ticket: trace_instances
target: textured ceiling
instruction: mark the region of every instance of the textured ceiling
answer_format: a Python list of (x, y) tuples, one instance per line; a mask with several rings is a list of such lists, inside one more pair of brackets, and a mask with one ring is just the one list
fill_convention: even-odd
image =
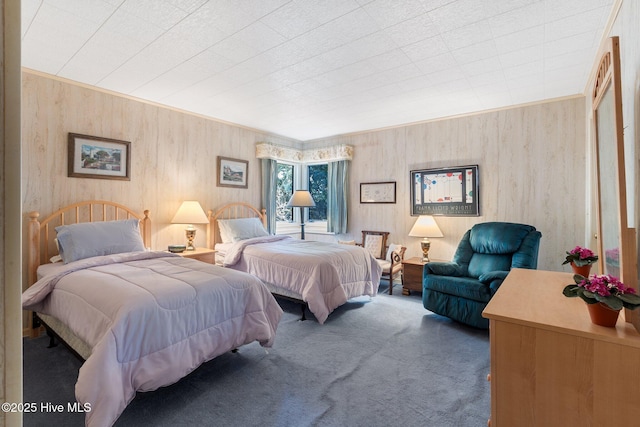
[(22, 59), (24, 67), (142, 99), (294, 138), (301, 141), (578, 94), (582, 93), (615, 0), (168, 0), (22, 0)]

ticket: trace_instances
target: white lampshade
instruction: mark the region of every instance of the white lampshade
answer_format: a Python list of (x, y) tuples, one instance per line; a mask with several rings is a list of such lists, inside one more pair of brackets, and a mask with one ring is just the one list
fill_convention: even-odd
[(410, 232), (408, 236), (415, 237), (444, 237), (436, 222), (432, 215), (421, 215), (415, 223)]
[(183, 202), (170, 223), (179, 224), (205, 224), (209, 222), (208, 218), (200, 204), (196, 201), (183, 201)]
[(315, 207), (316, 205), (314, 201), (310, 192), (306, 190), (295, 190), (288, 203), (286, 207)]

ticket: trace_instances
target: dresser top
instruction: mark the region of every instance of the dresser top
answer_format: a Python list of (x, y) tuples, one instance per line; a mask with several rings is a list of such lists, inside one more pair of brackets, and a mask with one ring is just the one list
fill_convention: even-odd
[(640, 335), (631, 323), (625, 322), (623, 310), (614, 329), (591, 324), (586, 304), (582, 299), (565, 297), (561, 292), (566, 285), (573, 283), (573, 273), (554, 272), (541, 270), (513, 269), (493, 297), (483, 312), (483, 317), (493, 320), (501, 321), (582, 336), (592, 339), (598, 339), (636, 347), (640, 348)]

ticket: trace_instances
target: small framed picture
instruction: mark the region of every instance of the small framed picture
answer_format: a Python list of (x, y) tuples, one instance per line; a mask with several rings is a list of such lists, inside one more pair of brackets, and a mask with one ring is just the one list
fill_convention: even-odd
[(396, 203), (396, 181), (391, 182), (386, 182), (364, 183), (360, 183), (360, 203)]
[(130, 170), (131, 166), (130, 153), (130, 142), (113, 139), (77, 134), (69, 132), (68, 139), (68, 177), (120, 180), (130, 180)]
[(248, 188), (248, 161), (218, 156), (217, 159), (217, 186), (222, 187)]

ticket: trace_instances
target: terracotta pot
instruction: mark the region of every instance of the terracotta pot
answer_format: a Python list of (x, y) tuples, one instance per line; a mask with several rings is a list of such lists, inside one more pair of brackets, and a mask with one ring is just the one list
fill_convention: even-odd
[(586, 278), (589, 276), (592, 265), (593, 264), (587, 264), (583, 266), (578, 266), (573, 263), (575, 262), (571, 262), (571, 266), (574, 273), (574, 274), (578, 274)]
[(602, 303), (598, 303), (594, 304), (587, 304), (592, 323), (602, 326), (609, 327), (615, 327), (620, 311), (621, 310), (614, 310), (610, 308), (606, 305)]

